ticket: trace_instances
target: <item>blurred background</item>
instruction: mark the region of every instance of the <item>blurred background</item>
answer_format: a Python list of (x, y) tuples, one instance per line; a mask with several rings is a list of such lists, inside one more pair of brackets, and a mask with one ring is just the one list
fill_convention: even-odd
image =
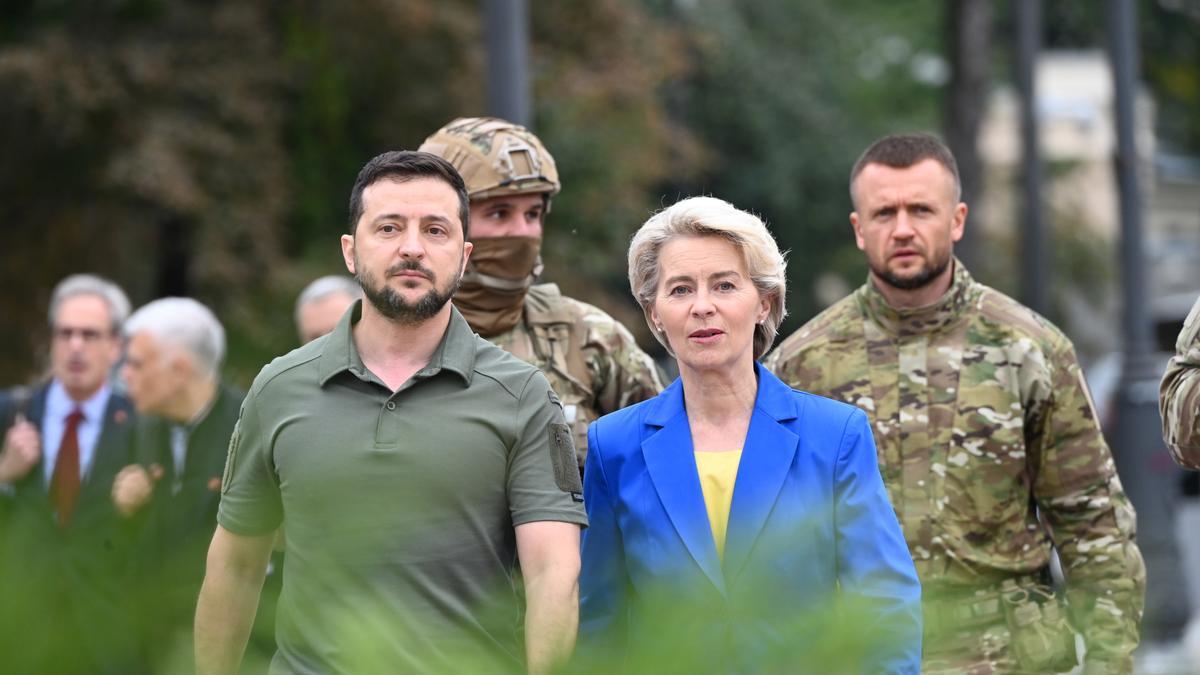
[[(364, 0), (249, 3), (238, 0), (5, 0), (0, 15), (0, 384), (39, 379), (46, 365), (48, 295), (56, 281), (73, 272), (96, 272), (122, 284), (136, 306), (162, 295), (192, 295), (214, 309), (229, 331), (228, 379), (245, 387), (264, 363), (296, 346), (291, 310), (298, 290), (318, 275), (343, 271), (338, 245), (352, 181), (364, 161), (386, 149), (411, 149), (452, 117), (506, 112), (495, 101), (497, 15), (519, 24), (513, 41), (529, 85), (527, 121), (555, 157), (564, 186), (546, 223), (546, 278), (625, 321), (645, 348), (660, 356), (627, 289), (624, 252), (630, 235), (653, 211), (686, 196), (709, 193), (762, 215), (790, 256), (787, 334), (865, 280), (866, 268), (848, 229), (848, 171), (859, 153), (880, 134), (930, 130), (946, 139), (959, 159), (970, 214), (960, 254), (977, 278), (1034, 306), (1074, 339), (1134, 503), (1151, 573), (1147, 637), (1175, 641), (1189, 612), (1177, 550), (1190, 534), (1173, 531), (1181, 494), (1200, 493), (1167, 458), (1144, 390), (1162, 368), (1200, 282), (1200, 0), (1091, 1), (973, 0), (594, 0), (586, 2), (471, 0)], [(1122, 88), (1113, 63), (1128, 65), (1129, 114), (1119, 115)], [(1138, 193), (1121, 196), (1122, 160)], [(1142, 410), (1118, 424), (1122, 404)], [(1122, 120), (1131, 144), (1122, 156)]]

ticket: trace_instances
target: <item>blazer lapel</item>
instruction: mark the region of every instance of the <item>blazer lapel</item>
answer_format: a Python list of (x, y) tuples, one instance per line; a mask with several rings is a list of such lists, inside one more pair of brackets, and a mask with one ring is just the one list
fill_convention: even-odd
[(677, 380), (660, 398), (657, 410), (647, 415), (647, 425), (662, 427), (652, 432), (640, 444), (647, 469), (659, 497), (672, 523), (692, 557), (717, 589), (724, 595), (725, 585), (699, 481), (690, 429), (684, 408), (681, 381)]
[(110, 501), (113, 482), (118, 472), (132, 461), (129, 445), (132, 410), (128, 401), (114, 391), (110, 397), (104, 413), (101, 430), (96, 440), (91, 467), (81, 486), (81, 500), (85, 494), (90, 500)]
[[(39, 387), (30, 399), (24, 412), (28, 421), (38, 429), (40, 435), (42, 431), (42, 423), (45, 415), (46, 401), (49, 390), (49, 383)], [(45, 465), (45, 452), (42, 452), (36, 464), (24, 480), (26, 489), (33, 493), (44, 495), (48, 495), (48, 487), (44, 479)]]
[(795, 400), (790, 389), (757, 363), (759, 377), (759, 389), (735, 483), (725, 549), (724, 565), (731, 579), (735, 578), (745, 564), (773, 508), (787, 477), (797, 451), (799, 436), (779, 422), (797, 417)]

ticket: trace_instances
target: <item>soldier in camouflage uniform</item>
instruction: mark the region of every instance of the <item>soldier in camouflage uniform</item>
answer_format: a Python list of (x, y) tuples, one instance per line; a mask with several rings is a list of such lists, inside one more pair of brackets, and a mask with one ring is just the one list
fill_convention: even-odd
[(1160, 392), (1160, 410), (1162, 419), (1164, 439), (1176, 461), (1187, 468), (1200, 469), (1200, 299), (1196, 300), (1185, 322), (1176, 344), (1176, 355), (1172, 358), (1162, 381)]
[(555, 284), (535, 284), (541, 270), (540, 250), (544, 216), (549, 212), (551, 197), (561, 189), (555, 163), (538, 138), (523, 127), (495, 118), (459, 118), (448, 124), (424, 141), (419, 150), (438, 155), (453, 164), (465, 180), (471, 201), (470, 238), (475, 246), (454, 303), (477, 333), (509, 352), (540, 368), (562, 400), (564, 413), (573, 430), (581, 470), (587, 450), (587, 425), (598, 417), (652, 397), (663, 389), (662, 379), (654, 362), (639, 348), (629, 330), (598, 308), (562, 295)]
[[(1134, 512), (1119, 482), (1070, 341), (1045, 319), (997, 291), (975, 282), (951, 250), (961, 237), (968, 207), (961, 202), (956, 164), (948, 149), (930, 135), (885, 136), (865, 152), (851, 174), (852, 228), (871, 269), (867, 283), (802, 327), (770, 355), (765, 364), (792, 386), (860, 406), (872, 420), (883, 475), (923, 584), (926, 631), (923, 668), (926, 673), (1054, 672), (1070, 669), (1076, 657), (1067, 617), (1086, 642), (1086, 672), (1127, 673), (1132, 669), (1131, 653), (1138, 641), (1144, 594), (1145, 568), (1134, 538)], [(1053, 548), (1058, 551), (1065, 574), (1065, 608), (1046, 582)]]

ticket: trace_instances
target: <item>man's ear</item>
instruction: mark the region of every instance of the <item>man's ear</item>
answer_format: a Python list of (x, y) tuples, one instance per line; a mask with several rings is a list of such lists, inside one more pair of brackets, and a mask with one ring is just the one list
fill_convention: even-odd
[(185, 381), (190, 380), (195, 374), (197, 369), (193, 358), (181, 349), (177, 350), (173, 350), (166, 358), (168, 358), (167, 367), (171, 373), (179, 377)]
[(356, 271), (354, 262), (355, 242), (354, 235), (346, 234), (342, 234), (340, 240), (341, 248), (345, 266), (351, 275), (356, 275)]
[(968, 211), (968, 207), (964, 202), (959, 202), (954, 209), (951, 232), (951, 237), (953, 242), (957, 242), (961, 240), (964, 234), (965, 222)]
[(465, 274), (469, 259), (473, 249), (473, 243), (469, 241), (464, 241), (462, 266), (459, 274)]
[(865, 240), (861, 232), (862, 225), (857, 211), (852, 211), (849, 216), (849, 219), (854, 235), (857, 248), (865, 251)]

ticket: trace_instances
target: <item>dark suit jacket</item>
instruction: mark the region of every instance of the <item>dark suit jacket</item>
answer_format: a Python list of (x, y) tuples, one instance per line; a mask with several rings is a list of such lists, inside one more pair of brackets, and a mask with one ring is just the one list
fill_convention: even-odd
[[(135, 444), (138, 463), (148, 468), (158, 463), (166, 472), (155, 486), (153, 498), (134, 518), (139, 533), (137, 539), (137, 557), (134, 567), (135, 584), (140, 588), (139, 611), (150, 652), (190, 630), (197, 595), (204, 576), (207, 550), (216, 526), (216, 515), (220, 499), (220, 486), (230, 438), (238, 417), (244, 393), (223, 384), (218, 387), (217, 396), (206, 416), (189, 434), (183, 472), (176, 479), (171, 444), (171, 422), (160, 417), (144, 416), (138, 421)], [(178, 491), (173, 490), (178, 479)]]
[[(131, 437), (135, 414), (127, 398), (113, 391), (106, 409), (92, 465), (83, 482), (71, 524), (61, 529), (56, 525), (45, 481), (42, 460), (15, 487), (15, 495), (0, 497), (0, 596), (6, 598), (0, 613), (0, 635), (15, 642), (13, 646), (0, 644), (0, 672), (128, 672), (128, 631), (122, 575), (129, 562), (131, 533), (118, 518), (111, 502), (111, 490), (116, 474), (133, 459)], [(49, 385), (44, 384), (24, 393), (16, 389), (0, 392), (0, 429), (8, 430), (18, 412), (41, 429)]]
[[(179, 479), (178, 492), (174, 491), (174, 460), (171, 447), (171, 422), (159, 417), (145, 416), (139, 420), (136, 432), (136, 447), (137, 461), (144, 466), (161, 465), (166, 472), (156, 486), (153, 498), (147, 509), (152, 521), (148, 523), (160, 555), (169, 554), (182, 544), (200, 537), (206, 547), (213, 534), (220, 497), (220, 485), (231, 437), (245, 393), (223, 384), (218, 387), (216, 399), (205, 417), (189, 434), (183, 471)], [(202, 575), (203, 563), (201, 559), (200, 568)]]
[[(723, 561), (717, 554), (698, 477), (682, 383), (678, 380), (657, 397), (601, 418), (590, 426), (585, 478), (585, 499), (589, 520), (582, 542), (580, 649), (617, 662), (628, 653), (634, 670), (669, 666), (676, 672), (919, 672), (922, 632), (920, 583), (879, 473), (873, 439), (866, 416), (855, 407), (791, 389), (758, 365), (759, 386), (735, 482)], [(837, 616), (856, 625), (828, 631)]]
[[(106, 407), (102, 429), (97, 441), (93, 463), (89, 472), (84, 478), (74, 516), (64, 535), (77, 537), (84, 533), (94, 532), (97, 527), (106, 527), (114, 521), (115, 513), (111, 499), (111, 488), (116, 475), (132, 458), (131, 434), (134, 426), (134, 413), (131, 402), (123, 395), (113, 392)], [(27, 401), (22, 401), (15, 388), (0, 393), (0, 428), (7, 430), (13, 423), (17, 413), (23, 413), (29, 421), (41, 429), (49, 387), (48, 383), (32, 389)], [(53, 520), (47, 487), (44, 480), (44, 460), (40, 460), (25, 478), (15, 485), (15, 498), (9, 503), (10, 508), (40, 509)]]

